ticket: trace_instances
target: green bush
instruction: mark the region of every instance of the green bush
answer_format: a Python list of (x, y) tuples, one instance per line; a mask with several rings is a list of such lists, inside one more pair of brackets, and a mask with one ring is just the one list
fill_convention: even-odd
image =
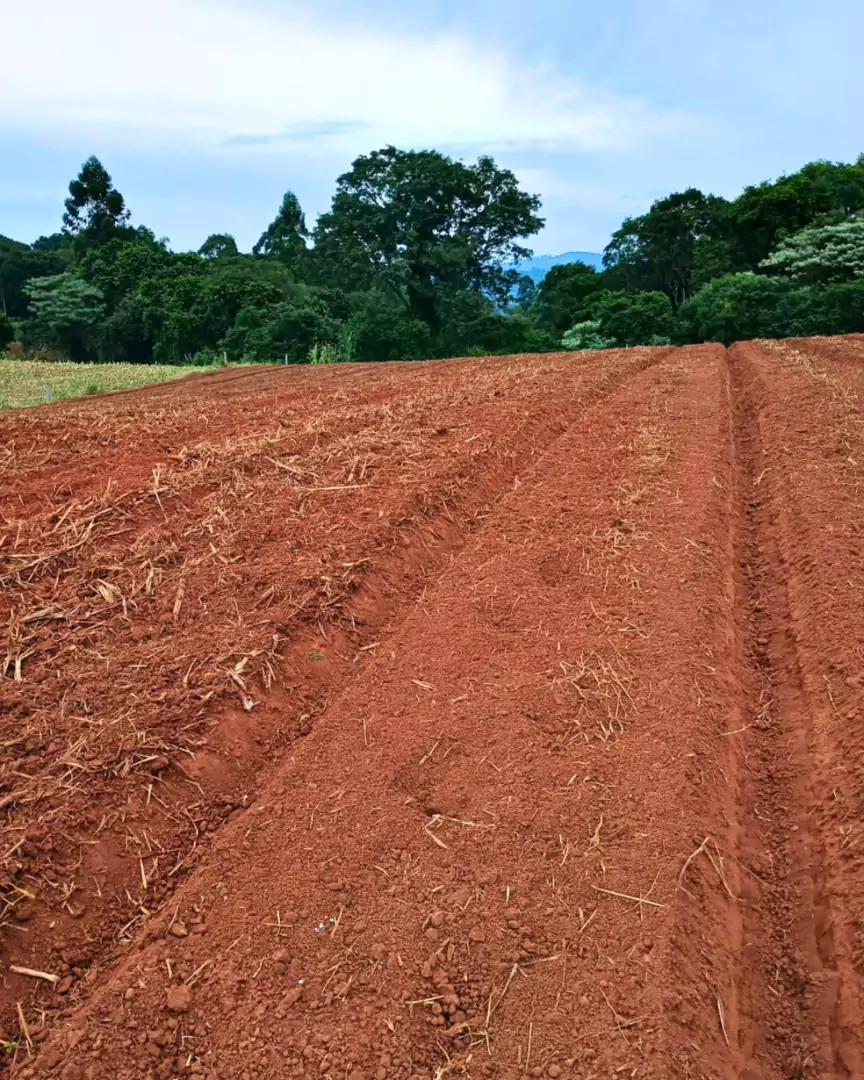
[(324, 311), (317, 307), (283, 304), (270, 313), (249, 309), (239, 312), (236, 325), (224, 338), (224, 347), (232, 358), (269, 363), (304, 363), (308, 361), (311, 350), (321, 342), (332, 342), (338, 339), (340, 325)]
[(341, 335), (340, 343), (350, 359), (361, 361), (380, 361), (413, 360), (425, 358), (431, 354), (431, 334), (427, 324), (411, 315), (407, 310), (396, 307), (374, 294), (349, 319)]
[(821, 308), (821, 320), (814, 316), (810, 324), (818, 328), (812, 332), (832, 334), (864, 333), (864, 279), (852, 282), (833, 284), (814, 290), (814, 308)]
[(738, 340), (800, 336), (825, 331), (825, 315), (820, 316), (813, 289), (800, 285), (788, 278), (768, 277), (748, 273), (725, 276), (711, 281), (680, 309), (679, 335), (682, 340), (691, 342), (714, 341), (730, 344)]
[(614, 347), (615, 343), (612, 339), (603, 337), (601, 333), (601, 324), (599, 320), (588, 320), (576, 324), (570, 328), (561, 341), (562, 347), (566, 350), (579, 351), (602, 350)]
[(30, 300), (30, 318), (24, 323), (24, 344), (55, 351), (66, 359), (86, 362), (95, 360), (98, 331), (105, 314), (104, 297), (100, 290), (73, 273), (64, 273), (59, 275), (32, 279), (24, 288)]
[(602, 338), (610, 340), (619, 348), (653, 343), (666, 343), (671, 339), (675, 326), (675, 317), (669, 297), (663, 292), (646, 292), (630, 293), (605, 291), (600, 293), (591, 301), (589, 308), (592, 319), (599, 323), (599, 332)]

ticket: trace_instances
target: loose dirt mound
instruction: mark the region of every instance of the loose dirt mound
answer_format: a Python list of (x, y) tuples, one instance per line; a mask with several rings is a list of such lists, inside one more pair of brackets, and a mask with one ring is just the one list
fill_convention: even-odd
[(330, 1076), (358, 1080), (466, 1076), (861, 1077), (859, 826), (864, 790), (853, 769), (861, 750), (860, 548), (859, 341), (852, 339), (533, 358), (224, 374), (101, 401), (12, 415), (0, 447), (9, 480), (0, 497), (0, 558), (5, 622), (3, 812), (7, 819), (3, 917), (6, 1060), (16, 1077), (117, 1078)]

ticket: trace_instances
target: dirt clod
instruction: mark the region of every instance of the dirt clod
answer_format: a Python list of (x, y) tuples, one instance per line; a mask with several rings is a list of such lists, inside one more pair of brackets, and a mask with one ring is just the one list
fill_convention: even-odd
[(194, 997), (191, 987), (184, 985), (173, 986), (168, 989), (166, 996), (166, 1006), (168, 1010), (178, 1013), (184, 1013), (188, 1012), (192, 1005)]

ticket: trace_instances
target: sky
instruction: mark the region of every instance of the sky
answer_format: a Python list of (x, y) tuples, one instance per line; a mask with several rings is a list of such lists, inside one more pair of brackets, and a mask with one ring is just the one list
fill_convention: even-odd
[(541, 196), (546, 226), (530, 243), (537, 253), (602, 249), (625, 216), (641, 213), (659, 196), (694, 185), (726, 197), (815, 159), (853, 160), (864, 151), (860, 43), (864, 34), (864, 4), (857, 0), (429, 0), (423, 4), (393, 0), (122, 0), (90, 10), (62, 0), (0, 0), (0, 103), (0, 233), (26, 242), (59, 229), (67, 185), (91, 153), (102, 159), (131, 210), (133, 224), (146, 224), (178, 250), (197, 249), (212, 232), (229, 232), (248, 250), (275, 214), (285, 189), (295, 190), (311, 224), (329, 205), (336, 179), (359, 154), (390, 144), (406, 149), (434, 148), (466, 161), (487, 153), (515, 172), (524, 188)]

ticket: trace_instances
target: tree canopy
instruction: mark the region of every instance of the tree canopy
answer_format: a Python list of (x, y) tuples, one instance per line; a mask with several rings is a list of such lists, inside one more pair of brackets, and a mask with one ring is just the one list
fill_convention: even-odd
[(305, 216), (296, 195), (289, 190), (284, 196), (278, 214), (261, 236), (253, 248), (253, 254), (275, 258), (288, 265), (296, 266), (307, 251), (307, 240), (310, 235), (305, 222)]
[(66, 200), (63, 218), (64, 231), (73, 236), (88, 232), (95, 239), (107, 239), (113, 231), (127, 223), (130, 216), (121, 193), (114, 188), (111, 177), (97, 157), (91, 156), (83, 165), (79, 174), (69, 185), (69, 196)]
[(604, 266), (616, 272), (609, 276), (626, 290), (663, 291), (676, 309), (691, 296), (701, 280), (702, 265), (710, 260), (709, 251), (713, 246), (723, 242), (728, 207), (724, 199), (714, 196), (707, 196), (697, 189), (692, 188), (657, 201), (644, 216), (627, 219), (614, 236), (604, 253)]
[(216, 359), (300, 363), (315, 358), (368, 361), (486, 353), (531, 352), (818, 333), (864, 332), (864, 155), (854, 163), (814, 162), (787, 176), (746, 188), (733, 200), (689, 188), (657, 200), (643, 214), (626, 219), (607, 245), (602, 272), (580, 262), (555, 266), (538, 285), (518, 271), (529, 241), (543, 226), (539, 197), (522, 189), (515, 175), (486, 156), (467, 164), (430, 149), (406, 151), (390, 146), (360, 156), (338, 181), (331, 205), (310, 230), (297, 196), (289, 189), (250, 253), (242, 251), (230, 232), (213, 232), (195, 252), (175, 252), (146, 225), (133, 225), (125, 200), (98, 158), (89, 157), (68, 189), (62, 230), (28, 244), (0, 236), (0, 307), (3, 338), (14, 332), (24, 345), (83, 360), (183, 363)]
[(786, 238), (772, 255), (761, 262), (761, 268), (779, 273), (799, 281), (818, 283), (849, 281), (864, 277), (864, 215), (838, 224), (806, 228)]
[(539, 327), (558, 333), (564, 332), (587, 313), (589, 302), (604, 286), (604, 278), (592, 267), (580, 262), (555, 266), (549, 271), (540, 284), (533, 307), (534, 314)]
[(104, 298), (99, 290), (70, 272), (54, 276), (35, 279), (29, 282), (25, 288), (30, 300), (31, 317), (28, 328), (32, 341), (36, 344), (55, 349), (65, 358), (71, 360), (86, 359), (91, 349), (94, 336), (105, 312)]
[(315, 246), (327, 276), (347, 287), (363, 288), (379, 282), (434, 334), (441, 330), (443, 305), (461, 291), (482, 292), (504, 303), (519, 275), (514, 271), (505, 271), (501, 266), (530, 254), (518, 241), (539, 231), (544, 222), (538, 215), (540, 197), (522, 192), (513, 173), (498, 167), (490, 157), (481, 157), (475, 165), (466, 165), (435, 151), (402, 151), (390, 146), (357, 159), (350, 171), (340, 177), (330, 211), (320, 217), (315, 233)]

